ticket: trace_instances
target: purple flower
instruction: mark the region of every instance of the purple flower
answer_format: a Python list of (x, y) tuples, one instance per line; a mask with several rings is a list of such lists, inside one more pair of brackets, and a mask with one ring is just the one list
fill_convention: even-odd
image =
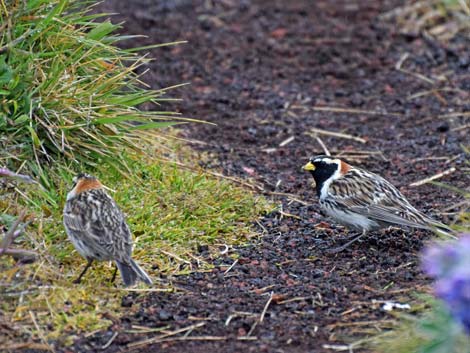
[(439, 278), (444, 276), (450, 271), (457, 266), (459, 259), (459, 254), (458, 250), (453, 243), (447, 243), (429, 247), (425, 249), (422, 259), (422, 265), (425, 272), (429, 275), (434, 278)]
[(436, 282), (435, 287), (436, 295), (440, 298), (445, 301), (453, 317), (462, 323), (467, 334), (470, 334), (470, 277), (468, 274), (464, 277), (459, 277), (457, 276), (448, 278), (444, 278)]
[(436, 280), (434, 287), (437, 296), (446, 303), (453, 317), (460, 322), (461, 322), (466, 332), (470, 335), (470, 234), (463, 234), (461, 238), (455, 242), (438, 243), (428, 248), (424, 251), (422, 260), (424, 271)]

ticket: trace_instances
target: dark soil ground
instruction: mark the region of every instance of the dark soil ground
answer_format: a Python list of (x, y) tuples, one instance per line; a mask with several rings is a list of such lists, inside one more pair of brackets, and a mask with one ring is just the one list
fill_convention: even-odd
[[(318, 135), (328, 150), (389, 179), (419, 208), (448, 223), (453, 220), (454, 205), (460, 201), (459, 194), (431, 184), (413, 187), (409, 184), (453, 167), (458, 169), (440, 180), (457, 187), (468, 187), (470, 179), (461, 144), (470, 141), (463, 117), (446, 118), (441, 115), (469, 109), (470, 77), (468, 43), (458, 37), (453, 43), (441, 44), (423, 35), (402, 34), (377, 16), (401, 5), (402, 1), (325, 1), (221, 0), (126, 1), (108, 0), (101, 9), (122, 14), (116, 18), (126, 21), (123, 32), (148, 35), (137, 44), (186, 40), (188, 44), (155, 50), (150, 54), (157, 58), (144, 78), (156, 89), (188, 81), (192, 84), (176, 91), (185, 100), (177, 106), (186, 116), (208, 120), (218, 125), (194, 124), (185, 128), (184, 137), (199, 141), (193, 146), (207, 154), (203, 167), (216, 169), (260, 187), (282, 207), (260, 221), (256, 227), (262, 235), (214, 260), (215, 269), (161, 281), (172, 281), (181, 291), (128, 297), (123, 303), (130, 310), (108, 330), (79, 340), (70, 350), (91, 352), (152, 351), (178, 352), (327, 352), (388, 328), (394, 316), (382, 309), (383, 301), (409, 303), (416, 291), (426, 291), (429, 280), (420, 272), (418, 254), (431, 234), (413, 230), (391, 230), (372, 234), (339, 254), (328, 254), (326, 250), (342, 244), (351, 233), (319, 214), (310, 176), (299, 170), (309, 156), (325, 152), (312, 128), (348, 134), (364, 140)], [(138, 334), (127, 332), (139, 326), (153, 329), (168, 326), (169, 331), (182, 329), (180, 333), (157, 342), (136, 343), (162, 334), (157, 332)], [(117, 331), (117, 335), (107, 348), (102, 348)], [(208, 257), (207, 250), (201, 249), (200, 257)]]

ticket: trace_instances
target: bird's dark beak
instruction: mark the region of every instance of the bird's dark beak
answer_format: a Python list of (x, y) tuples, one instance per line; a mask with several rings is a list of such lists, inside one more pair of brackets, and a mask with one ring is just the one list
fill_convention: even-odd
[(302, 169), (306, 171), (314, 171), (316, 169), (314, 164), (313, 163), (309, 161), (308, 163), (304, 165)]

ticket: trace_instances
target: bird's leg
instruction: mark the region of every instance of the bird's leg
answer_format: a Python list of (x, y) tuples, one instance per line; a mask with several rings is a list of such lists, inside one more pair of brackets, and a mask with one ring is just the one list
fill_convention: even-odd
[(353, 243), (358, 240), (366, 234), (367, 232), (366, 230), (362, 230), (364, 231), (359, 235), (355, 237), (351, 240), (339, 247), (334, 248), (332, 249), (328, 249), (327, 252), (332, 253), (336, 253), (340, 252), (344, 250), (348, 247)]
[(76, 284), (80, 283), (83, 276), (91, 265), (93, 261), (92, 259), (88, 259), (87, 265), (86, 266), (77, 279), (74, 280), (73, 283)]
[(110, 281), (110, 283), (114, 283), (115, 279), (116, 279), (117, 271), (118, 269), (116, 264), (115, 267), (112, 277)]
[[(354, 239), (358, 237), (357, 231), (356, 233), (355, 231), (355, 234), (350, 235), (346, 236), (343, 238), (342, 239), (346, 240), (344, 241), (349, 241)], [(362, 232), (359, 236), (362, 236), (363, 235)]]

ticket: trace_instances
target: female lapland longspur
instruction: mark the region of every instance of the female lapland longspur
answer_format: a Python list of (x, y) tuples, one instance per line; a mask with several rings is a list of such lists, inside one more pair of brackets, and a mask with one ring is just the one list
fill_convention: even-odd
[(302, 168), (311, 173), (316, 183), (316, 192), (319, 198), (320, 207), (329, 216), (341, 224), (363, 232), (360, 235), (338, 248), (332, 250), (332, 252), (341, 251), (369, 231), (387, 227), (393, 225), (433, 230), (451, 237), (453, 232), (449, 227), (427, 216), (413, 207), (403, 195), (390, 183), (380, 176), (360, 168), (354, 167), (339, 159), (329, 156), (315, 156)]
[(152, 281), (142, 268), (131, 259), (132, 249), (132, 239), (130, 231), (123, 214), (111, 196), (106, 193), (102, 184), (93, 176), (86, 174), (80, 174), (74, 178), (74, 187), (68, 194), (63, 213), (64, 225), (69, 238), (77, 250), (88, 262), (85, 268), (74, 283), (79, 283), (81, 279), (94, 260), (101, 261), (114, 261), (121, 274), (125, 286), (129, 286), (140, 280), (150, 285)]

